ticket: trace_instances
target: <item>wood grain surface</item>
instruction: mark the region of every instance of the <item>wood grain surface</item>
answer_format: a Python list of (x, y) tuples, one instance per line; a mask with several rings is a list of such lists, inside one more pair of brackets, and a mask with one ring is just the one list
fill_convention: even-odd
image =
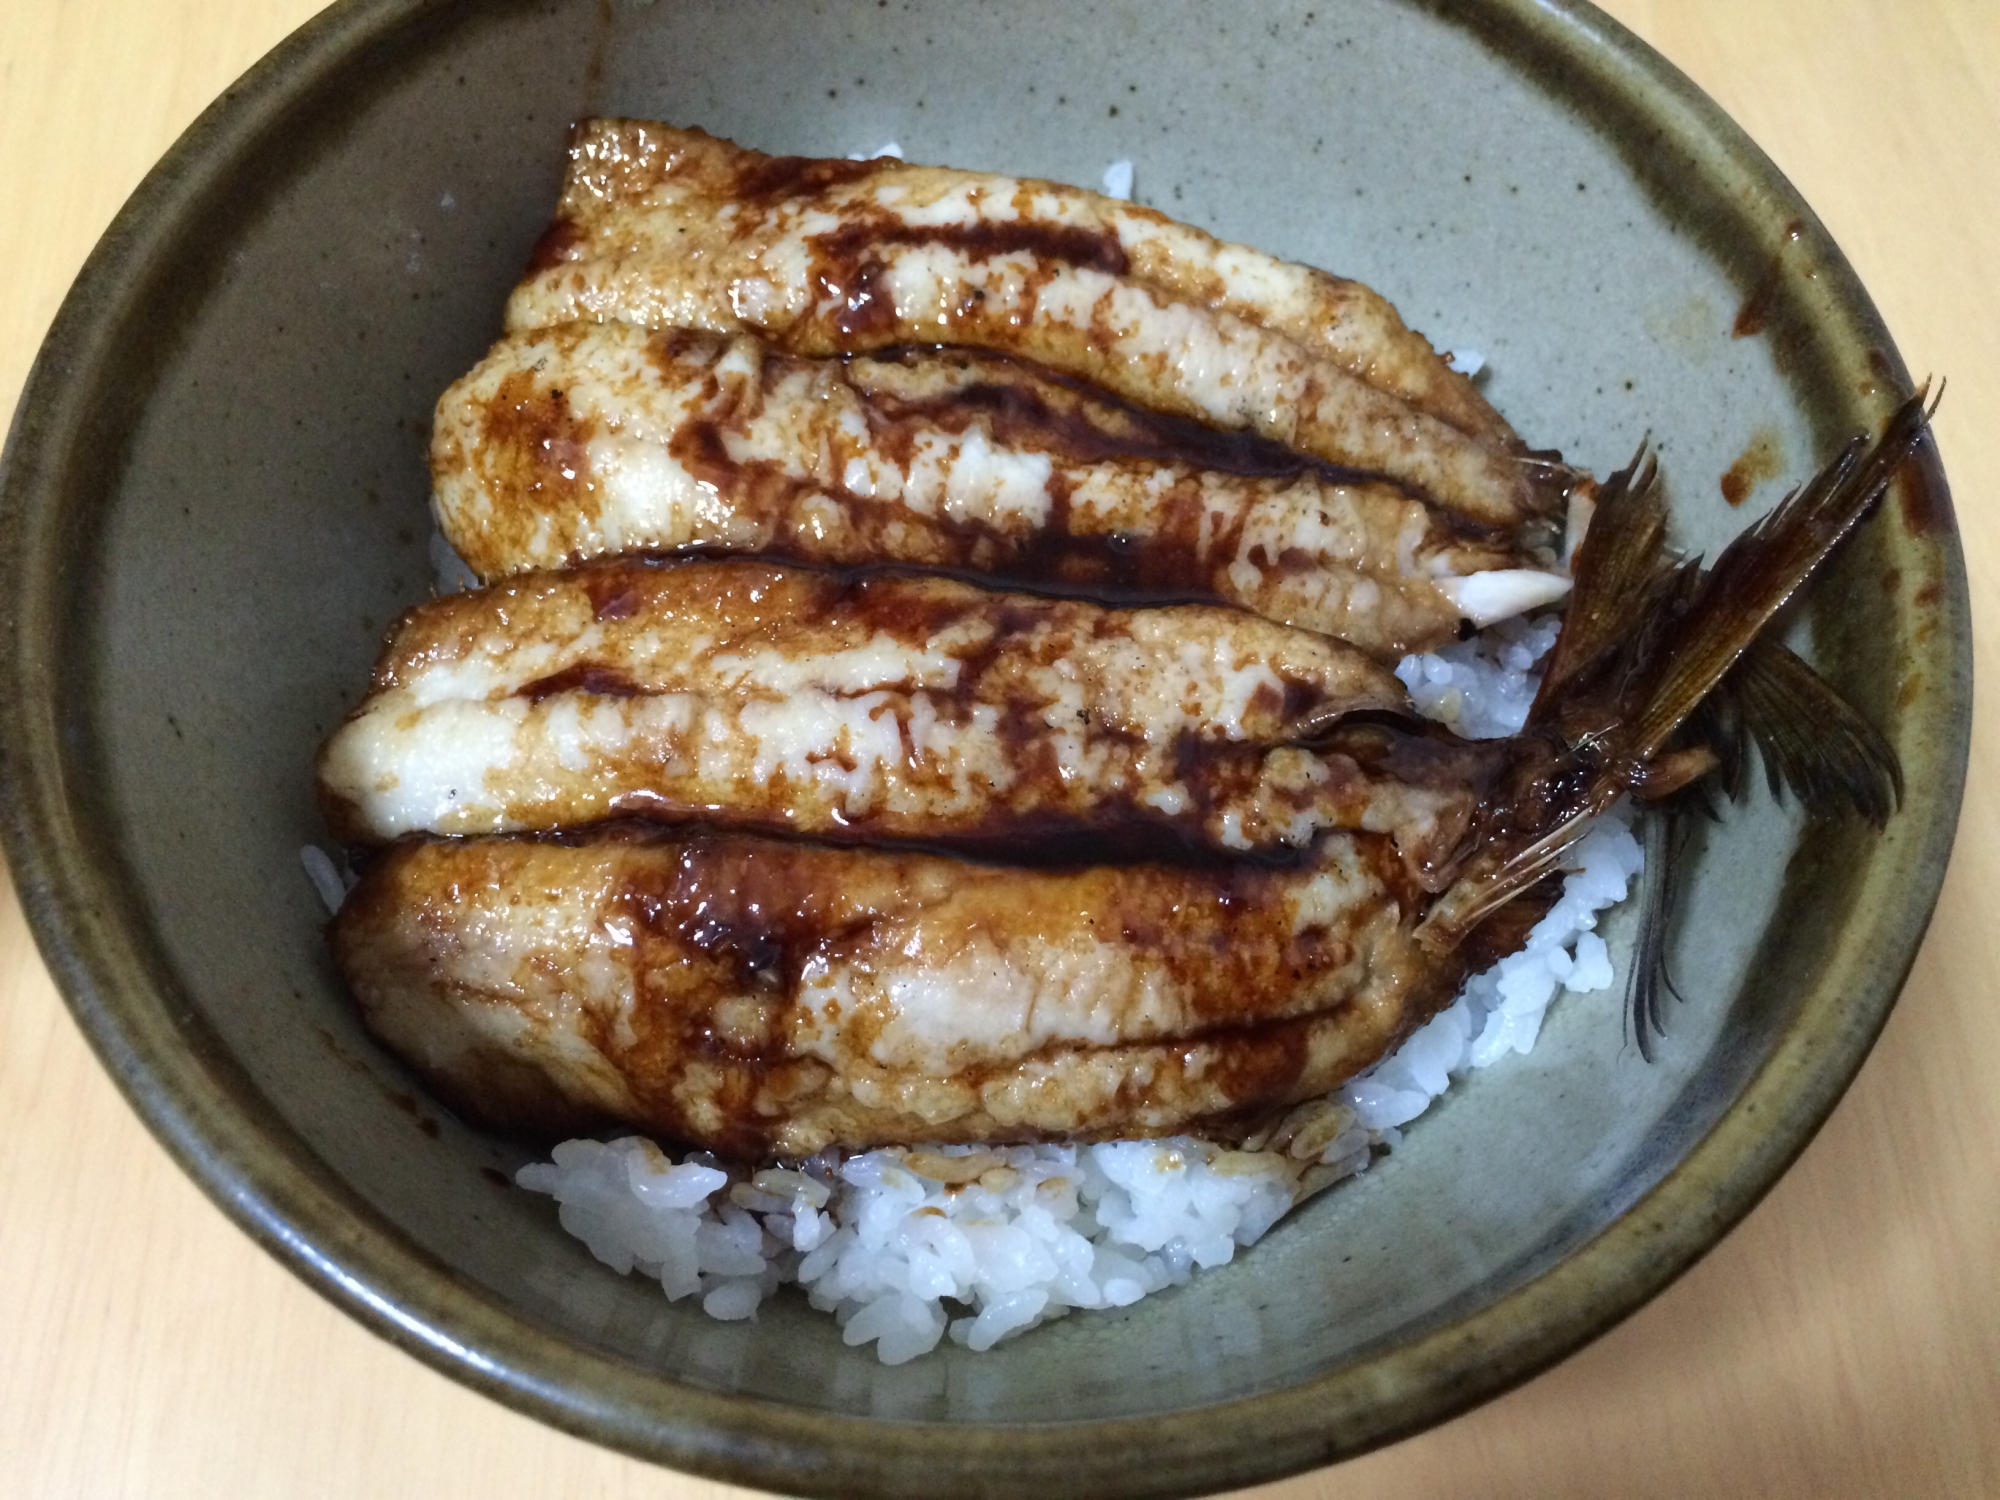
[[(1990, 690), (1982, 696), (1958, 848), (1937, 916), (1903, 999), (1859, 1081), (1798, 1165), (1741, 1227), (1688, 1276), (1623, 1326), (1528, 1386), (1439, 1429), (1356, 1461), (1254, 1492), (1263, 1500), (1374, 1496), (1835, 1496), (2000, 1494), (2000, 999), (1993, 994), (2000, 923), (1980, 915), (1980, 892), (2000, 886), (1999, 760)], [(392, 1350), (321, 1301), (237, 1232), (166, 1159), (97, 1067), (49, 983), (9, 889), (0, 892), (0, 1496), (41, 1497), (696, 1497), (742, 1493), (601, 1452), (486, 1401)], [(1938, 431), (1964, 531), (1982, 670), (1991, 669), (2000, 467), (2000, 11), (1994, 0), (1612, 0), (1609, 6), (1719, 100), (1795, 181), (1857, 266), (1913, 369), (1950, 377)], [(144, 172), (202, 106), (315, 8), (315, 0), (4, 0), (0, 7), (0, 303), (0, 411), (10, 411), (36, 346), (90, 245)]]

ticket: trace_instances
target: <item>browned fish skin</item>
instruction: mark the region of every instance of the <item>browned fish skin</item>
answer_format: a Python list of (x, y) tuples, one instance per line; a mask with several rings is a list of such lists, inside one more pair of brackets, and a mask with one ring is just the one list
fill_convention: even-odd
[(746, 560), (656, 566), (624, 559), (435, 600), (407, 616), (377, 670), (375, 692), (330, 739), (319, 764), (328, 819), (350, 840), (381, 841), (414, 831), (457, 834), (574, 828), (622, 814), (716, 817), (728, 822), (848, 836), (1011, 843), (1091, 831), (1113, 835), (1149, 827), (1216, 850), (1300, 848), (1327, 827), (1387, 832), (1417, 870), (1430, 870), (1458, 840), (1478, 799), (1480, 752), (1434, 746), (1421, 763), (1364, 729), (1354, 743), (1311, 748), (1285, 743), (1300, 731), (1319, 742), (1346, 714), (1405, 710), (1402, 685), (1352, 647), (1235, 612), (1198, 606), (1123, 612), (1080, 601), (997, 594), (941, 577), (843, 576)]
[(1215, 597), (1285, 623), (1336, 635), (1388, 661), (1454, 639), (1462, 611), (1449, 586), (1470, 573), (1536, 566), (1498, 533), (1468, 527), (1381, 482), (1340, 482), (1277, 445), (1157, 417), (1066, 384), (1015, 360), (958, 348), (834, 362), (781, 355), (752, 338), (649, 332), (616, 323), (566, 325), (505, 338), (439, 402), (432, 449), (434, 500), (443, 533), (482, 580), (609, 553), (696, 547), (784, 555), (827, 564), (898, 563), (973, 570), (995, 578), (1122, 597)]
[(1197, 1129), (1223, 1137), (1290, 1103), (1322, 1094), (1376, 1059), (1457, 989), (1467, 961), (1416, 947), (1398, 863), (1379, 838), (1332, 836), (1309, 871), (1128, 866), (1053, 873), (991, 868), (925, 855), (780, 843), (746, 836), (605, 833), (585, 840), (494, 839), (403, 844), (387, 852), (350, 897), (333, 926), (333, 947), (371, 1027), (471, 1118), (515, 1134), (557, 1136), (609, 1118), (746, 1158), (807, 1155), (827, 1145), (1143, 1136)]
[(928, 343), (969, 344), (1033, 358), (1152, 409), (1273, 438), (1326, 461), (1383, 474), (1483, 524), (1510, 526), (1552, 514), (1561, 498), (1477, 394), (1371, 292), (1178, 226), (1156, 213), (1055, 184), (897, 164), (772, 159), (694, 131), (635, 121), (591, 121), (578, 128), (559, 214), (507, 309), (510, 331), (587, 319), (763, 335), (795, 355), (828, 355)]

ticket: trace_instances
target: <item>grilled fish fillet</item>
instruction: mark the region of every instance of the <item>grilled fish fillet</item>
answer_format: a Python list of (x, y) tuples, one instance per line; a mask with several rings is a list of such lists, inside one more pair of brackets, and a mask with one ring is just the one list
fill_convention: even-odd
[(1410, 895), (1384, 839), (1331, 835), (1306, 870), (1129, 865), (1064, 872), (990, 868), (929, 855), (784, 843), (740, 835), (604, 833), (582, 840), (490, 839), (402, 844), (385, 853), (349, 898), (333, 925), (333, 948), (371, 1027), (470, 1118), (512, 1133), (556, 1137), (615, 1120), (749, 1159), (807, 1155), (826, 1145), (1229, 1132), (1329, 1089), (1376, 1059), (1455, 991), (1471, 958), (1425, 952), (1411, 939)]
[(557, 217), (507, 308), (512, 332), (589, 319), (764, 336), (790, 353), (817, 357), (911, 344), (965, 344), (1030, 358), (1153, 410), (1263, 435), (1327, 462), (1382, 474), (1482, 524), (1509, 527), (1552, 515), (1561, 502), (1560, 476), (1529, 456), (1478, 394), (1373, 292), (1218, 240), (1143, 208), (1045, 182), (877, 161), (857, 163), (769, 157), (695, 131), (636, 121), (598, 120), (579, 125)]
[(650, 332), (615, 324), (569, 324), (505, 338), (439, 402), (432, 447), (434, 502), (443, 533), (482, 580), (610, 553), (697, 548), (772, 553), (830, 564), (909, 563), (1106, 594), (1217, 598), (1291, 624), (1339, 636), (1388, 661), (1453, 639), (1461, 618), (1480, 626), (1559, 598), (1570, 585), (1488, 530), (1457, 524), (1388, 483), (1339, 481), (1274, 444), (1160, 418), (1055, 380), (1020, 361), (959, 349), (834, 362), (781, 355), (754, 338)]
[(1352, 647), (1235, 612), (1196, 605), (1124, 612), (1081, 601), (998, 594), (938, 577), (848, 577), (742, 559), (661, 566), (621, 559), (435, 600), (406, 616), (377, 670), (374, 692), (323, 748), (318, 772), (329, 821), (350, 842), (385, 841), (410, 832), (461, 834), (574, 828), (618, 815), (691, 816), (834, 835), (1006, 843), (1098, 833), (1097, 857), (1145, 829), (1222, 851), (1302, 847), (1327, 827), (1386, 832), (1419, 872), (1434, 869), (1462, 835), (1482, 788), (1485, 751), (1365, 724), (1341, 728), (1348, 715), (1406, 712), (1402, 685)]

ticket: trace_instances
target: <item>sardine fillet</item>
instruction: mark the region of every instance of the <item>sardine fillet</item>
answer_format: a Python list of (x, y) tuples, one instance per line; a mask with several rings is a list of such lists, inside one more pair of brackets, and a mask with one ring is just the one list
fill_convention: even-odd
[(746, 836), (611, 834), (580, 842), (507, 839), (411, 843), (388, 851), (349, 898), (333, 926), (333, 949), (371, 1028), (446, 1097), (480, 1122), (518, 1134), (558, 1135), (610, 1119), (751, 1159), (898, 1142), (1160, 1135), (1196, 1128), (1220, 1136), (1329, 1089), (1378, 1058), (1457, 989), (1466, 961), (1429, 955), (1412, 942), (1393, 860), (1378, 839), (1333, 837), (1310, 870), (1192, 869), (1144, 865), (1062, 872), (1000, 870), (924, 855), (779, 843)]
[(1070, 833), (1128, 834), (1136, 824), (1225, 850), (1302, 846), (1330, 826), (1389, 833), (1418, 870), (1437, 864), (1464, 832), (1479, 794), (1480, 752), (1359, 728), (1342, 749), (1286, 744), (1298, 734), (1321, 740), (1352, 712), (1404, 712), (1402, 685), (1352, 647), (1226, 610), (1195, 606), (1121, 612), (1081, 601), (1002, 595), (940, 577), (842, 576), (745, 560), (658, 566), (622, 559), (435, 600), (406, 616), (377, 671), (375, 689), (323, 749), (318, 772), (330, 821), (348, 839), (574, 828), (621, 814), (698, 817), (826, 834), (1017, 843)]
[(760, 333), (793, 354), (819, 356), (929, 343), (968, 344), (1031, 358), (1150, 408), (1233, 430), (1252, 431), (1332, 463), (1380, 473), (1482, 523), (1506, 527), (1551, 514), (1561, 497), (1465, 382), (1385, 307), (1345, 320), (1319, 311), (1333, 280), (1217, 242), (1147, 211), (1055, 184), (940, 169), (766, 157), (694, 131), (630, 121), (593, 121), (578, 128), (558, 217), (507, 309), (510, 332), (582, 320), (620, 320), (648, 327)]
[(1515, 611), (1551, 601), (1569, 586), (1490, 531), (1458, 525), (1390, 484), (1338, 482), (1283, 449), (1159, 418), (1056, 381), (1016, 360), (960, 349), (834, 362), (783, 355), (750, 338), (655, 332), (618, 323), (566, 325), (505, 338), (439, 401), (432, 446), (433, 493), (440, 526), (460, 555), (483, 580), (606, 554), (696, 548), (771, 553), (829, 564), (901, 563), (972, 570), (1000, 579), (1118, 593), (1217, 598), (1286, 623), (1337, 635), (1388, 661), (1451, 640), (1462, 617), (1484, 626), (1499, 616), (1465, 594), (1469, 582)]

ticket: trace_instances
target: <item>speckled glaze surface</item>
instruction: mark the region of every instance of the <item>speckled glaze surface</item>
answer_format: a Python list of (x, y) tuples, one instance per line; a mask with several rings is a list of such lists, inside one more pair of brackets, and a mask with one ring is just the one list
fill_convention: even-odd
[[(1685, 542), (1710, 546), (1894, 404), (1908, 377), (1847, 264), (1772, 165), (1680, 76), (1586, 4), (1035, 4), (349, 0), (288, 41), (204, 116), (138, 191), (85, 268), (30, 378), (0, 472), (0, 774), (9, 857), (45, 952), (86, 1033), (150, 1125), (223, 1209), (327, 1296), (445, 1372), (563, 1427), (665, 1462), (794, 1493), (1174, 1495), (1245, 1483), (1339, 1458), (1445, 1417), (1556, 1360), (1658, 1291), (1742, 1215), (1806, 1143), (1880, 1030), (1929, 915), (1956, 820), (1972, 694), (1966, 588), (1942, 475), (1927, 454), (1812, 597), (1794, 635), (1896, 741), (1910, 794), (1887, 833), (1799, 826), (1767, 801), (1737, 813), (1698, 849), (1677, 941), (1684, 990), (1662, 1063), (1646, 1067), (1621, 1035), (1615, 995), (1565, 1001), (1537, 1051), (1456, 1090), (1377, 1171), (1311, 1204), (1234, 1265), (1121, 1314), (1075, 1316), (981, 1357), (954, 1348), (894, 1370), (842, 1345), (832, 1323), (783, 1298), (752, 1324), (719, 1324), (592, 1264), (543, 1201), (504, 1185), (520, 1154), (457, 1124), (360, 1033), (329, 966), (297, 849), (320, 834), (307, 776), (311, 749), (357, 694), (387, 621), (428, 589), (423, 451), (432, 400), (496, 334), (501, 302), (553, 202), (567, 122), (600, 111), (692, 122), (762, 149), (840, 155), (898, 140), (913, 158), (1093, 183), (1115, 157), (1136, 162), (1138, 198), (1224, 234), (1370, 281), (1440, 345), (1485, 353), (1489, 394), (1528, 438), (1603, 472), (1654, 433)], [(1778, 458), (1737, 509), (1719, 481), (1753, 446)]]

